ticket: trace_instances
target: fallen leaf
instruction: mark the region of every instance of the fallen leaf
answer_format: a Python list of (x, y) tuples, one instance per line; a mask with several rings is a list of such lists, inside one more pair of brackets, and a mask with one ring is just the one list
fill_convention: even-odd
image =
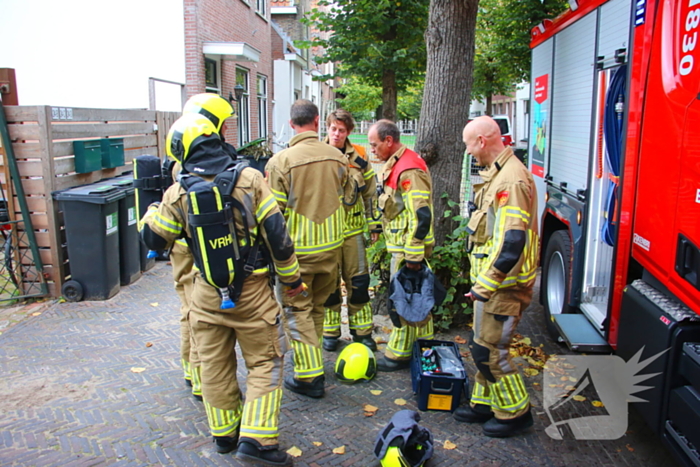
[(467, 342), (467, 340), (458, 335), (458, 336), (455, 337), (454, 341), (458, 344), (466, 344)]
[(550, 384), (548, 385), (551, 389), (552, 388), (560, 387), (560, 385), (556, 384)]
[(531, 345), (531, 339), (528, 337), (524, 337), (521, 342), (525, 344), (526, 345)]
[(568, 381), (569, 379), (569, 377), (563, 376), (561, 378), (560, 376), (560, 381)]
[(153, 345), (153, 343), (151, 342), (147, 342), (146, 345), (146, 347), (152, 347)]
[(625, 447), (629, 450), (627, 451), (634, 452), (634, 448), (630, 446), (632, 445), (628, 444)]
[(568, 377), (568, 380), (572, 382), (574, 382), (578, 381), (577, 378), (572, 377)]
[(535, 386), (539, 386), (540, 384), (536, 382), (534, 382), (533, 385)]
[(340, 455), (345, 454), (345, 446), (343, 445), (332, 450), (332, 451), (334, 454), (338, 454)]
[(144, 369), (146, 368), (136, 367), (132, 367), (131, 370), (131, 372), (136, 373), (140, 373), (146, 370)]
[(559, 361), (558, 360), (558, 358), (554, 356), (552, 356), (547, 360), (553, 362)]
[(573, 400), (578, 401), (585, 401), (586, 399), (586, 397), (581, 395), (575, 395), (574, 397), (573, 395)]
[(574, 391), (576, 389), (575, 386), (569, 385), (564, 388), (568, 391)]
[(452, 450), (456, 448), (457, 447), (455, 444), (448, 440), (446, 440), (443, 445), (444, 449), (448, 450)]
[(35, 312), (30, 315), (32, 316), (38, 316), (42, 314), (41, 312)]
[(369, 404), (365, 404), (363, 407), (365, 417), (370, 417), (374, 415), (378, 410), (378, 407), (373, 406)]
[(530, 377), (535, 376), (539, 374), (539, 372), (537, 369), (531, 368), (525, 368), (524, 371), (525, 375)]
[(371, 394), (376, 395), (377, 395), (377, 396), (382, 394), (382, 390), (370, 390)]
[(323, 445), (323, 443), (321, 442), (315, 441), (311, 443), (313, 444), (313, 445), (318, 447)]
[(154, 302), (150, 304), (152, 307), (157, 307), (159, 305), (158, 302)]
[(604, 407), (604, 405), (601, 401), (595, 400), (590, 403), (595, 407)]
[(407, 404), (406, 400), (402, 399), (403, 398), (399, 398), (394, 401), (394, 402), (397, 406), (398, 405), (402, 406)]
[(298, 448), (296, 446), (292, 446), (291, 448), (286, 451), (290, 456), (295, 457), (299, 457), (302, 455), (302, 451)]

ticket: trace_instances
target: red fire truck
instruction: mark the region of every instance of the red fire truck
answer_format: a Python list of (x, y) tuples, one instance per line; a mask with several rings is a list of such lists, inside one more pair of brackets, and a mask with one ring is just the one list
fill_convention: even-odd
[(542, 278), (541, 297), (549, 333), (575, 350), (585, 352), (614, 352), (627, 360), (643, 348), (642, 359), (665, 352), (642, 372), (660, 374), (644, 382), (653, 388), (634, 394), (650, 402), (634, 405), (682, 464), (700, 466), (700, 0), (571, 0), (569, 11), (532, 29), (532, 60), (529, 163), (539, 189), (542, 248)]

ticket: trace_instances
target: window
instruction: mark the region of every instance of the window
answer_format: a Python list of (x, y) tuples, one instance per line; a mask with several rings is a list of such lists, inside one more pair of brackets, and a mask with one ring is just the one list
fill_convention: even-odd
[(220, 92), (219, 79), (219, 72), (218, 61), (210, 58), (205, 58), (205, 84), (207, 92), (213, 92), (218, 94)]
[(238, 68), (236, 71), (236, 85), (240, 85), (244, 88), (244, 92), (241, 98), (238, 102), (238, 144), (241, 146), (250, 142), (250, 130), (249, 107), (249, 94), (248, 71), (243, 69)]
[(266, 8), (267, 0), (256, 0), (256, 11), (265, 18), (266, 12)]
[(258, 110), (259, 113), (258, 118), (258, 134), (260, 138), (267, 137), (267, 128), (268, 124), (267, 111), (267, 78), (262, 75), (257, 75), (257, 88)]

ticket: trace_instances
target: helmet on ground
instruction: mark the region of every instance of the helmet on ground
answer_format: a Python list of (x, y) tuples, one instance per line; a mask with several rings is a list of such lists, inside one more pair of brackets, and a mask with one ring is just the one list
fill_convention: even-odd
[(422, 467), (427, 460), (431, 458), (434, 450), (434, 440), (430, 430), (418, 424), (420, 416), (417, 412), (409, 410), (401, 410), (394, 415), (386, 426), (379, 433), (375, 442), (374, 453), (383, 467)]
[(404, 450), (399, 446), (389, 446), (384, 457), (379, 460), (383, 467), (421, 467), (425, 462), (420, 460), (424, 452), (424, 448), (419, 444), (412, 446), (413, 451), (409, 454), (404, 452)]
[(213, 123), (207, 118), (198, 114), (183, 114), (179, 119), (174, 122), (170, 129), (166, 138), (166, 152), (168, 156), (174, 159), (182, 164), (190, 154), (192, 149), (201, 142), (207, 139), (220, 139)]
[(224, 122), (227, 118), (232, 117), (235, 113), (233, 108), (229, 101), (217, 94), (211, 93), (203, 93), (192, 96), (188, 99), (183, 109), (183, 114), (193, 113), (202, 115), (209, 119), (214, 125), (218, 134)]
[(343, 383), (352, 384), (362, 380), (371, 380), (376, 374), (376, 359), (371, 349), (362, 343), (357, 342), (349, 345), (342, 350), (337, 359), (335, 367), (335, 374), (338, 380)]

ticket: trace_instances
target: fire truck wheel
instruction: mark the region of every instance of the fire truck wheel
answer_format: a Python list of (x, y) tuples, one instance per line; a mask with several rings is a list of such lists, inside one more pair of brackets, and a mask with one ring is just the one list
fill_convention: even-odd
[(551, 337), (558, 342), (562, 342), (562, 338), (554, 322), (554, 315), (564, 313), (570, 313), (574, 311), (567, 303), (569, 294), (570, 282), (571, 251), (572, 249), (570, 236), (566, 230), (560, 230), (553, 233), (548, 242), (542, 268), (542, 282), (541, 291), (547, 329)]

